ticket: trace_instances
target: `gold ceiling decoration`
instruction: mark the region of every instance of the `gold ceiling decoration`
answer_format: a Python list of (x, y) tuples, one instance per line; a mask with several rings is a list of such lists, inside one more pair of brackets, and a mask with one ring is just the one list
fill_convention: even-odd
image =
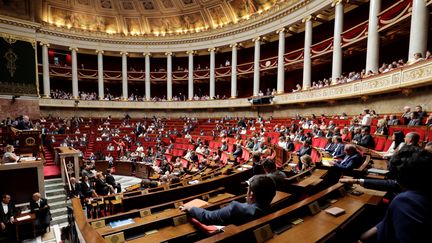
[(217, 29), (246, 21), (252, 17), (259, 15), (278, 5), (294, 5), (303, 0), (9, 0), (0, 2), (0, 14), (16, 17), (24, 16), (28, 19), (54, 26), (74, 30), (74, 29), (109, 34), (121, 34), (132, 36), (154, 35), (159, 36), (185, 34), (200, 32)]

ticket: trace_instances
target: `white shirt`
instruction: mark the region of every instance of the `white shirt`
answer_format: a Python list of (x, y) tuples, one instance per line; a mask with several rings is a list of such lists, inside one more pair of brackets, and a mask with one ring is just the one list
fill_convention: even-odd
[(2, 202), (2, 205), (4, 213), (7, 214), (8, 212), (8, 204), (6, 204)]
[(40, 208), (40, 205), (41, 199), (40, 199), (37, 201), (36, 202)]
[(370, 115), (368, 114), (367, 114), (363, 116), (362, 120), (361, 125), (366, 126), (370, 126), (371, 124), (372, 119)]

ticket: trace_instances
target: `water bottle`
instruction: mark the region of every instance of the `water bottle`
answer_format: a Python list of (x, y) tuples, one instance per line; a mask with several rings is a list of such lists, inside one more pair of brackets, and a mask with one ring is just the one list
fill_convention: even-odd
[(87, 213), (87, 208), (84, 204), (83, 211), (84, 215), (87, 220), (88, 214), (87, 216), (88, 211)]

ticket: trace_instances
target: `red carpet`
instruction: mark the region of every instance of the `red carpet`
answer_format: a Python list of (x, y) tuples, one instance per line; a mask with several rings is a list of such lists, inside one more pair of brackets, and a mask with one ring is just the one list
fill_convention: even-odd
[(44, 178), (47, 179), (56, 178), (60, 177), (60, 167), (55, 165), (45, 165), (44, 168)]
[(44, 150), (44, 154), (46, 162), (44, 168), (44, 178), (47, 179), (60, 177), (61, 173), (60, 168), (60, 166), (55, 165), (54, 160), (54, 156), (52, 152), (48, 147), (44, 146), (43, 148)]

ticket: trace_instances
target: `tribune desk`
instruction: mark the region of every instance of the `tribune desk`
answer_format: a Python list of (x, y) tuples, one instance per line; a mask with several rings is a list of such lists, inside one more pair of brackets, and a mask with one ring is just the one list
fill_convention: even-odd
[(10, 194), (12, 198), (16, 204), (25, 203), (29, 202), (32, 194), (36, 192), (40, 192), (43, 196), (45, 192), (44, 186), (44, 182), (43, 159), (37, 159), (33, 158), (33, 160), (29, 159), (22, 160), (21, 162), (12, 163), (0, 164), (0, 193), (5, 193)]

